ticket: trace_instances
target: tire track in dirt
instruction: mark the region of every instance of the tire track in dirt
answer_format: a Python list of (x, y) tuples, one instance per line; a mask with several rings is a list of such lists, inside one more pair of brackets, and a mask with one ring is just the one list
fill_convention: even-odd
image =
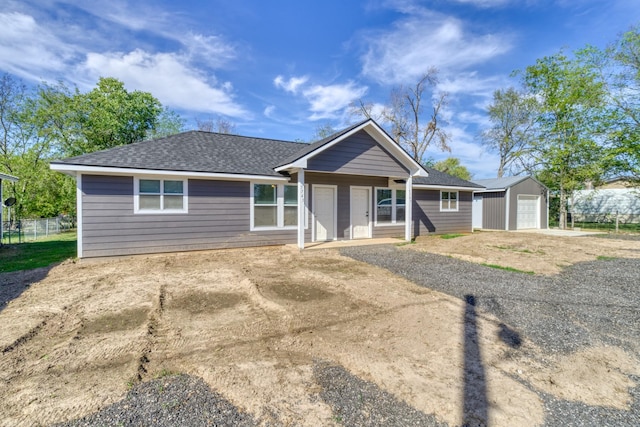
[(8, 353), (25, 344), (31, 340), (38, 335), (41, 330), (46, 326), (49, 319), (49, 315), (39, 323), (25, 334), (21, 336), (17, 339), (11, 344), (2, 349), (2, 354)]
[(165, 308), (166, 292), (166, 285), (162, 283), (159, 289), (157, 303), (156, 307), (150, 315), (147, 325), (146, 342), (144, 347), (138, 360), (138, 364), (136, 378), (137, 382), (142, 382), (147, 376), (149, 369), (149, 365), (151, 362), (151, 353), (156, 350), (162, 337), (159, 333), (160, 327), (160, 322), (163, 316)]

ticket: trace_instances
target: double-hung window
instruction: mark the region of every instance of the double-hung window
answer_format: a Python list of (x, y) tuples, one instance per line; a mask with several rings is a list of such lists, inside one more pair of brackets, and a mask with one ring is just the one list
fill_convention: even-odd
[(440, 211), (458, 211), (458, 191), (441, 191), (441, 204)]
[(376, 219), (375, 221), (376, 225), (395, 224), (399, 224), (404, 223), (405, 217), (405, 203), (406, 191), (404, 190), (388, 188), (376, 188)]
[(140, 178), (135, 180), (136, 187), (134, 209), (135, 213), (187, 213), (187, 180), (155, 179)]
[[(251, 228), (256, 229), (279, 228), (293, 228), (297, 226), (298, 222), (298, 190), (296, 184), (268, 184), (254, 183), (252, 186), (252, 221)], [(306, 215), (305, 217), (305, 227), (307, 226)]]

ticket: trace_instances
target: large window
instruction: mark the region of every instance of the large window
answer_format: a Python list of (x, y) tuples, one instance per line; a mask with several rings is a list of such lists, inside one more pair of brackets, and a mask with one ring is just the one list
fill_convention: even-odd
[(186, 180), (152, 179), (136, 179), (136, 188), (134, 208), (135, 212), (140, 213), (183, 213), (187, 211), (186, 190), (187, 184)]
[(441, 191), (441, 211), (458, 211), (458, 191)]
[(397, 189), (387, 188), (376, 188), (376, 225), (393, 224), (403, 223), (405, 219), (405, 203), (406, 191)]
[[(267, 184), (253, 183), (252, 208), (253, 217), (252, 228), (273, 228), (296, 227), (298, 223), (298, 194), (297, 185)], [(305, 227), (308, 226), (305, 219)]]

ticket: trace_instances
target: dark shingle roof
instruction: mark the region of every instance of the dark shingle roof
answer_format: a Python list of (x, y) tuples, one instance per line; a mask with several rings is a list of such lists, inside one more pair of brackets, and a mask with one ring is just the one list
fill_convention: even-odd
[[(280, 176), (274, 169), (279, 166), (288, 164), (320, 148), (330, 142), (367, 122), (366, 120), (344, 129), (319, 141), (310, 144), (199, 131), (190, 131), (158, 139), (140, 142), (52, 162), (54, 164), (103, 167), (191, 172), (240, 174), (245, 175)], [(483, 187), (430, 168), (426, 168), (430, 177), (414, 177), (414, 184), (479, 188)]]
[(413, 183), (417, 185), (427, 185), (442, 186), (459, 187), (480, 188), (484, 187), (472, 182), (464, 180), (446, 173), (437, 170), (432, 168), (425, 167), (429, 175), (428, 177), (414, 177)]
[(272, 169), (284, 158), (288, 158), (306, 147), (309, 144), (198, 131), (190, 131), (163, 138), (136, 143), (53, 162), (72, 165), (179, 171), (281, 176)]

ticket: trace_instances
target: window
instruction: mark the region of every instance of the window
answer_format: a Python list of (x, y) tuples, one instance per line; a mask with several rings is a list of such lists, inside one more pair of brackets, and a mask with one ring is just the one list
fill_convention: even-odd
[(458, 191), (441, 191), (441, 211), (458, 211)]
[(388, 188), (376, 188), (376, 225), (393, 224), (403, 223), (405, 218), (405, 203), (406, 191)]
[(277, 227), (277, 185), (255, 184), (254, 187), (254, 227)]
[(284, 185), (284, 226), (296, 226), (298, 221), (298, 212), (297, 208), (298, 204), (298, 196), (297, 185)]
[(187, 205), (186, 194), (187, 180), (145, 179), (136, 179), (136, 188), (134, 204), (134, 211), (137, 213), (183, 213), (187, 212)]
[[(251, 228), (271, 228), (296, 227), (298, 223), (298, 192), (297, 185), (267, 184), (254, 183), (252, 187), (252, 224)], [(305, 213), (305, 228), (307, 228), (307, 218), (308, 214)]]

